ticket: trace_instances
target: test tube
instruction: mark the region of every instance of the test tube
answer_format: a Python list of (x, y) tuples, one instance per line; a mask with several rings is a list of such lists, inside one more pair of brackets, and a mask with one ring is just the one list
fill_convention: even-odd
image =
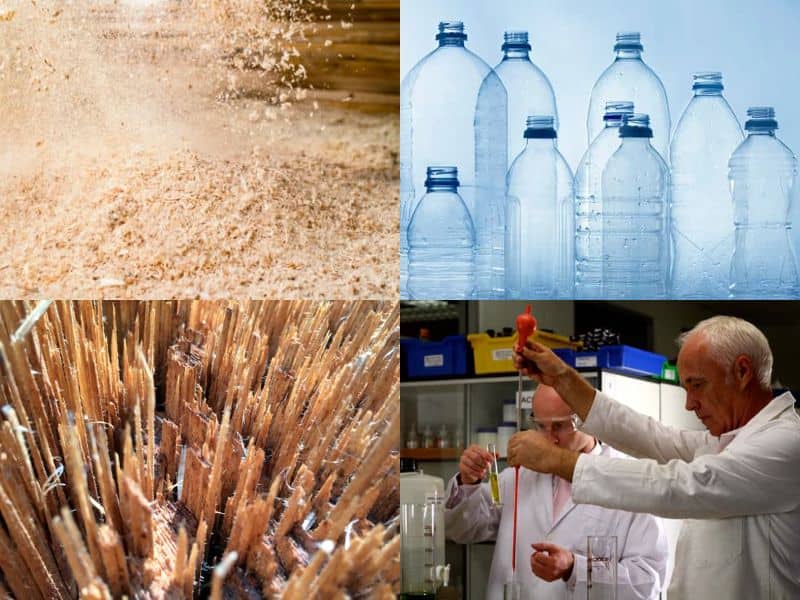
[(487, 450), (492, 456), (492, 461), (489, 470), (489, 480), (493, 503), (496, 505), (502, 505), (499, 484), (499, 473), (497, 459), (497, 453), (496, 444), (490, 442), (487, 446)]

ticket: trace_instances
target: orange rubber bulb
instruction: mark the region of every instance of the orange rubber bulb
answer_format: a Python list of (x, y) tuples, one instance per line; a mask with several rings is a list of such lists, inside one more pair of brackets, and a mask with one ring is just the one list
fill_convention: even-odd
[(518, 337), (515, 349), (517, 352), (521, 352), (529, 336), (535, 332), (537, 326), (537, 322), (534, 316), (531, 313), (532, 308), (531, 304), (527, 305), (525, 313), (518, 315), (516, 319), (516, 328), (518, 333)]

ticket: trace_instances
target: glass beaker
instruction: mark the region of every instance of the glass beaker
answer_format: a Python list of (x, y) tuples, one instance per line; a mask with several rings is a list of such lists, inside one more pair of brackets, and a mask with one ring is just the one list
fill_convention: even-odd
[(488, 474), (492, 500), (495, 505), (502, 505), (502, 501), (500, 493), (499, 478), (499, 472), (497, 460), (497, 453), (496, 444), (490, 442), (487, 446), (487, 450), (492, 456), (492, 461), (489, 468)]
[(443, 498), (437, 494), (425, 495), (425, 503), (401, 504), (401, 598), (413, 599), (434, 598), (439, 584), (436, 574), (436, 566), (444, 563), (444, 527)]
[(616, 600), (617, 596), (617, 536), (588, 536), (587, 541), (587, 600)]

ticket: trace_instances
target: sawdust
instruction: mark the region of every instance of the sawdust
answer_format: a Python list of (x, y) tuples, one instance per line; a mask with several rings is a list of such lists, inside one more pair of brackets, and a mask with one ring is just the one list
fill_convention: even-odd
[(398, 125), (396, 116), (369, 116), (315, 105), (297, 85), (302, 76), (279, 65), (298, 64), (296, 55), (254, 72), (231, 66), (231, 55), (185, 3), (130, 0), (126, 2), (22, 3), (0, 9), (0, 14), (16, 13), (0, 23), (0, 135), (10, 143), (0, 150), (0, 295), (7, 297), (310, 297), (376, 297), (396, 294), (397, 279)]

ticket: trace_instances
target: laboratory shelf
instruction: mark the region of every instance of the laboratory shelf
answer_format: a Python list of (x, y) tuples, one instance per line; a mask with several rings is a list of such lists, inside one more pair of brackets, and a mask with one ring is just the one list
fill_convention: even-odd
[(463, 448), (417, 448), (413, 449), (407, 448), (400, 449), (400, 457), (424, 461), (429, 460), (433, 461), (440, 460), (458, 460), (463, 452)]
[(517, 374), (510, 374), (499, 376), (459, 378), (445, 379), (437, 379), (401, 381), (401, 387), (443, 386), (450, 385), (467, 385), (489, 383), (515, 382), (519, 379)]

